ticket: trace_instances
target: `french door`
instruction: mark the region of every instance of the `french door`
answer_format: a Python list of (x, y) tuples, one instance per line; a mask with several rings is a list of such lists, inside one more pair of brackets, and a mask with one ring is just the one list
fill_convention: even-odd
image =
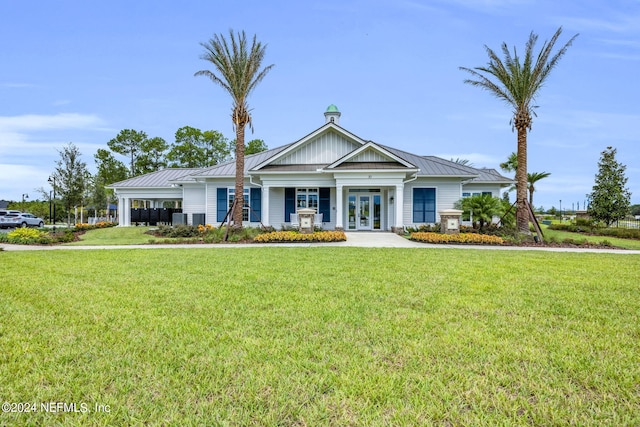
[(347, 228), (350, 230), (380, 230), (382, 225), (381, 217), (382, 209), (381, 205), (382, 199), (380, 194), (348, 194)]

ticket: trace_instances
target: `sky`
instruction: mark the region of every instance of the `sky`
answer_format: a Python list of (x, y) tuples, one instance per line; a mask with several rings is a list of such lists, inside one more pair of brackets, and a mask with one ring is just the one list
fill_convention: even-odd
[(51, 190), (48, 180), (64, 147), (71, 142), (78, 147), (90, 171), (95, 171), (94, 154), (123, 129), (135, 129), (173, 144), (176, 130), (184, 126), (217, 130), (233, 140), (230, 96), (205, 77), (193, 77), (196, 71), (213, 68), (200, 57), (205, 43), (215, 34), (244, 30), (267, 45), (264, 65), (275, 65), (249, 98), (255, 132), (247, 137), (263, 139), (270, 149), (296, 141), (324, 124), (324, 112), (331, 103), (337, 105), (342, 114), (339, 125), (362, 138), (422, 155), (469, 160), (474, 166), (497, 168), (516, 148), (516, 135), (511, 126), (512, 108), (489, 93), (463, 82), (469, 75), (458, 68), (487, 65), (485, 46), (499, 52), (503, 42), (522, 53), (531, 31), (539, 35), (538, 48), (560, 27), (564, 28), (556, 49), (576, 34), (580, 34), (551, 74), (534, 102), (538, 107), (528, 139), (528, 171), (552, 173), (535, 187), (534, 206), (581, 209), (593, 185), (601, 152), (611, 145), (617, 150), (616, 159), (625, 165), (632, 204), (640, 201), (640, 0), (320, 0), (171, 1), (155, 0), (93, 2), (64, 0), (31, 2), (0, 0), (0, 199), (19, 201), (24, 194), (31, 200), (44, 198), (37, 189)]

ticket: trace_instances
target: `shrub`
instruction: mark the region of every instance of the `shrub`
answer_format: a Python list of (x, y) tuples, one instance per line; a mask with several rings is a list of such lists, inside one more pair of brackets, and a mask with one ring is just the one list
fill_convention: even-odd
[(113, 227), (117, 225), (117, 224), (113, 222), (108, 222), (102, 221), (94, 224), (80, 223), (75, 224), (75, 228), (74, 226), (75, 231), (84, 231), (96, 229)]
[(37, 229), (29, 228), (17, 228), (7, 234), (7, 242), (14, 244), (47, 244), (52, 243), (52, 240), (48, 233)]
[(327, 242), (346, 241), (346, 236), (344, 232), (340, 231), (323, 231), (306, 234), (293, 231), (277, 231), (275, 232), (271, 232), (260, 234), (254, 237), (252, 241), (259, 243), (266, 243), (275, 242), (279, 243), (292, 242)]
[(495, 244), (499, 245), (504, 244), (504, 240), (500, 237), (496, 236), (470, 233), (452, 234), (444, 234), (428, 232), (415, 232), (410, 235), (411, 240), (428, 243), (450, 243), (473, 244)]
[(440, 223), (437, 223), (432, 225), (428, 224), (423, 224), (416, 227), (407, 227), (406, 230), (408, 233), (419, 232), (440, 232), (441, 230)]

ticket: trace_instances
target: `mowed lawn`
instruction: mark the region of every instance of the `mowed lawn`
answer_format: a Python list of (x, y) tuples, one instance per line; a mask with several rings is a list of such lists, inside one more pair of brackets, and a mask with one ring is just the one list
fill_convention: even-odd
[[(221, 248), (0, 252), (0, 400), (36, 403), (36, 413), (0, 412), (0, 425), (298, 425), (477, 425), (640, 426), (640, 255), (423, 249), (389, 249), (333, 247)], [(45, 413), (42, 402), (62, 402), (78, 412)]]

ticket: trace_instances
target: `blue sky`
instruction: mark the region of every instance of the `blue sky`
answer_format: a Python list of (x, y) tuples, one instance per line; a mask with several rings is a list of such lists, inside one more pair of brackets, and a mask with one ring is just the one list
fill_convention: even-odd
[(580, 1), (534, 0), (436, 0), (212, 1), (80, 1), (30, 2), (0, 0), (0, 199), (20, 200), (23, 193), (37, 199), (37, 188), (49, 189), (47, 182), (62, 149), (70, 141), (79, 147), (90, 170), (94, 171), (94, 153), (123, 129), (130, 128), (173, 142), (176, 129), (185, 126), (218, 130), (232, 140), (229, 96), (207, 79), (193, 74), (210, 66), (200, 58), (203, 43), (215, 33), (244, 29), (268, 45), (265, 64), (276, 64), (248, 101), (253, 109), (254, 134), (248, 137), (262, 139), (272, 148), (297, 140), (324, 124), (323, 112), (329, 104), (336, 104), (342, 113), (341, 125), (358, 136), (419, 154), (468, 159), (476, 166), (497, 167), (516, 147), (516, 135), (510, 127), (511, 109), (488, 93), (462, 82), (468, 76), (457, 67), (475, 67), (487, 64), (484, 44), (498, 51), (503, 41), (522, 50), (531, 30), (540, 35), (539, 46), (562, 25), (560, 46), (576, 33), (581, 33), (552, 74), (536, 102), (539, 106), (529, 138), (529, 172), (551, 172), (536, 188), (534, 204), (567, 208), (583, 204), (592, 187), (600, 154), (609, 145), (618, 149), (617, 159), (626, 165), (633, 203), (640, 203), (640, 105), (640, 0)]

